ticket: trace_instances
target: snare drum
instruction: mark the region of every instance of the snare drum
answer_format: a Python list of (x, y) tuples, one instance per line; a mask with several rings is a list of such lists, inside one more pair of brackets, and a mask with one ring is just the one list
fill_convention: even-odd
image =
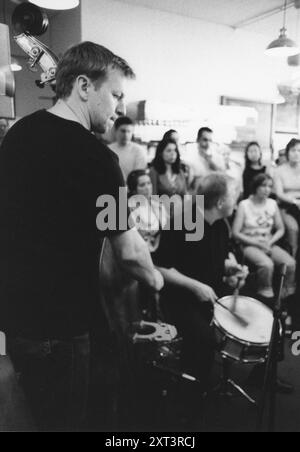
[(240, 296), (237, 299), (236, 305), (234, 308), (234, 297), (231, 296), (220, 299), (220, 303), (236, 313), (249, 324), (245, 326), (229, 312), (216, 304), (215, 306), (213, 323), (215, 327), (215, 331), (218, 349), (223, 357), (229, 358), (235, 361), (247, 364), (254, 363), (262, 363), (266, 361), (272, 334), (273, 320), (273, 315), (272, 311), (260, 302), (251, 298)]

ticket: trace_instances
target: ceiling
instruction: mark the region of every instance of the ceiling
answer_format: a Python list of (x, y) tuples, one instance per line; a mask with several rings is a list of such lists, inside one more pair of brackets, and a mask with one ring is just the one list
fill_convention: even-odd
[[(244, 21), (278, 8), (283, 7), (285, 0), (117, 0), (122, 2), (135, 5), (191, 17), (211, 22), (228, 26), (242, 28), (267, 35), (272, 35), (276, 34), (282, 25), (283, 15), (280, 11), (270, 17), (255, 22), (248, 25), (239, 25)], [(293, 7), (289, 7), (287, 15), (287, 22), (289, 34), (295, 37), (298, 22), (300, 25), (300, 10), (297, 10)], [(294, 0), (288, 0), (288, 5), (294, 4)]]

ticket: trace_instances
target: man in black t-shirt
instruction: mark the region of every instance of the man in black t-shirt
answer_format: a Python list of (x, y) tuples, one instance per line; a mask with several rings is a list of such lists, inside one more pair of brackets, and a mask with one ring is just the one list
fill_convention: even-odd
[(88, 336), (93, 304), (98, 300), (98, 269), (101, 239), (108, 236), (119, 263), (131, 276), (158, 291), (163, 287), (163, 277), (154, 267), (147, 247), (136, 230), (118, 226), (101, 232), (96, 227), (97, 210), (96, 205), (100, 195), (111, 195), (119, 212), (119, 188), (125, 185), (117, 158), (107, 147), (99, 143), (91, 132), (104, 133), (120, 114), (124, 114), (124, 81), (134, 77), (133, 72), (126, 62), (101, 46), (87, 42), (71, 48), (64, 56), (58, 66), (56, 92), (58, 100), (55, 106), (48, 111), (39, 111), (19, 121), (7, 134), (0, 151), (0, 330), (6, 333), (9, 353), (16, 368), (20, 371), (22, 383), (39, 427), (46, 430), (79, 428), (84, 417), (88, 380), (89, 340)]
[[(234, 185), (227, 176), (219, 173), (213, 173), (203, 179), (200, 190), (198, 194), (204, 195), (204, 211), (202, 217), (204, 224), (204, 235), (202, 241), (186, 241), (186, 231), (171, 230), (163, 232), (159, 251), (155, 257), (155, 261), (165, 278), (166, 284), (162, 299), (168, 322), (176, 325), (183, 338), (183, 360), (184, 370), (199, 378), (205, 388), (209, 387), (215, 347), (213, 332), (210, 326), (212, 318), (212, 306), (215, 301), (226, 294), (230, 287), (236, 287), (239, 279), (242, 287), (248, 274), (248, 269), (239, 265), (230, 251), (230, 243), (229, 228), (224, 220), (232, 215), (236, 202), (235, 190)], [(192, 205), (193, 209), (199, 208), (196, 203)]]

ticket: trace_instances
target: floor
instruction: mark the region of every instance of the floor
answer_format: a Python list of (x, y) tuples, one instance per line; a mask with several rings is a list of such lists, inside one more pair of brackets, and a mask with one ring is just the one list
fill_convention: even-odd
[[(238, 395), (236, 395), (230, 398), (216, 397), (211, 398), (205, 411), (204, 417), (205, 421), (204, 425), (199, 424), (200, 430), (211, 432), (251, 432), (256, 430), (257, 411), (248, 402)], [(292, 354), (293, 341), (286, 341), (285, 361), (279, 365), (279, 376), (295, 385), (295, 392), (291, 395), (277, 395), (276, 403), (276, 432), (300, 432), (300, 356), (297, 357)], [(234, 377), (238, 383), (242, 385), (246, 380), (249, 370), (246, 368), (238, 366), (234, 372)], [(259, 391), (253, 390), (250, 395), (259, 396)], [(263, 431), (267, 431), (267, 424), (266, 422)]]
[[(130, 427), (124, 427), (126, 431), (199, 432), (256, 432), (257, 409), (243, 398), (235, 393), (232, 397), (227, 397), (212, 395), (202, 404), (201, 398), (196, 395), (195, 387), (189, 383), (180, 384), (176, 383), (168, 387), (168, 396), (164, 399), (159, 393), (158, 386), (154, 390), (155, 380), (148, 373), (143, 381), (143, 385), (140, 396), (141, 404), (137, 410), (139, 415), (139, 421), (133, 420)], [(279, 376), (294, 385), (296, 391), (291, 395), (277, 395), (276, 402), (277, 411), (276, 420), (276, 432), (300, 432), (300, 357), (292, 355), (292, 341), (286, 340), (285, 361), (279, 365)], [(248, 366), (240, 365), (235, 365), (232, 374), (233, 379), (245, 389), (257, 401), (260, 395), (260, 390), (247, 386), (246, 381), (251, 370)], [(221, 371), (221, 365), (217, 362), (215, 368), (215, 381), (217, 384)], [(267, 432), (267, 423), (265, 422), (262, 430)], [(149, 397), (144, 399), (146, 391)], [(153, 390), (150, 396), (151, 386)], [(268, 408), (265, 413), (268, 414)]]

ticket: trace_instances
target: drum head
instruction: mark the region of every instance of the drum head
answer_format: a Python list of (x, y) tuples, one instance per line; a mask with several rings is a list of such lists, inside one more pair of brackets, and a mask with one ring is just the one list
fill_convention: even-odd
[[(230, 313), (218, 305), (215, 305), (215, 310), (214, 323), (224, 331), (235, 338), (241, 341), (253, 344), (265, 345), (269, 345), (271, 337), (273, 322), (273, 315), (272, 311), (260, 302), (251, 298), (239, 296), (235, 308), (235, 312), (247, 322), (248, 326), (241, 325), (241, 322)], [(221, 298), (220, 303), (232, 310), (233, 308), (234, 300), (232, 296)]]

